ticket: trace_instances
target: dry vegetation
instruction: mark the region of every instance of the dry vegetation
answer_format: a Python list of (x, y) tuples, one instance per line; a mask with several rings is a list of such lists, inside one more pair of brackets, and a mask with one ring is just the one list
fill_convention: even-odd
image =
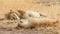
[[(19, 28), (21, 27), (17, 28), (14, 28), (10, 29), (0, 28), (0, 34), (29, 34), (27, 33), (32, 34), (60, 34), (60, 6), (59, 0), (0, 0), (0, 20), (4, 20), (3, 19), (7, 20), (6, 17), (5, 15), (10, 12), (10, 8), (11, 9), (16, 12), (18, 10), (24, 10), (22, 11), (31, 10), (37, 10), (41, 12), (46, 13), (47, 16), (52, 17), (56, 17), (58, 19), (59, 23), (55, 24), (56, 25), (58, 26), (48, 26), (38, 27), (29, 29)], [(8, 25), (4, 24), (7, 25), (3, 27), (5, 27)], [(5, 21), (2, 21), (4, 22), (5, 24)], [(13, 24), (15, 24), (14, 22)], [(7, 22), (9, 21), (6, 21)], [(11, 24), (11, 26), (12, 26), (12, 25)], [(12, 30), (12, 31), (11, 32), (11, 30)], [(1, 22), (1, 23), (2, 23), (2, 22)]]

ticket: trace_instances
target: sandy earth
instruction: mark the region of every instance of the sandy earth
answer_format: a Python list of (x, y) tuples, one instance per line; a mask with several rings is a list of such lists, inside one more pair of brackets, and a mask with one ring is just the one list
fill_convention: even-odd
[[(1, 17), (0, 18), (5, 14), (9, 12), (11, 8), (13, 11), (21, 10), (25, 10), (23, 11), (30, 10), (37, 10), (43, 12), (47, 14), (47, 16), (56, 17), (57, 17), (58, 20), (60, 16), (60, 5), (56, 4), (57, 5), (53, 5), (49, 6), (51, 5), (46, 6), (45, 4), (39, 4), (39, 2), (36, 3), (36, 1), (39, 1), (41, 2), (42, 0), (41, 1), (39, 0), (0, 0), (0, 15)], [(20, 31), (21, 29), (17, 31), (16, 30), (12, 31), (8, 31), (1, 29), (0, 30), (0, 34), (60, 34), (59, 31), (60, 33), (60, 23), (57, 24), (59, 25), (55, 27), (51, 27), (39, 28), (39, 30), (33, 30), (35, 29), (31, 30), (28, 29), (27, 31), (26, 29), (22, 31)], [(57, 1), (59, 0), (55, 0), (55, 2)], [(44, 0), (44, 1), (45, 1), (46, 0)]]

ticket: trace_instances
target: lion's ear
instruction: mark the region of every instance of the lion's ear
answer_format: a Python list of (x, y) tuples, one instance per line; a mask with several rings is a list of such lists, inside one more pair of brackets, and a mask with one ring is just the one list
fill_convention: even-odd
[(18, 12), (22, 14), (25, 13), (25, 12), (21, 10), (17, 10)]

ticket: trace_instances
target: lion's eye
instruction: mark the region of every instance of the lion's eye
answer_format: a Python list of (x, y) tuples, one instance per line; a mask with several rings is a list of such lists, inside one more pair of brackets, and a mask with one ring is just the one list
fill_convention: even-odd
[(19, 22), (24, 23), (22, 21)]

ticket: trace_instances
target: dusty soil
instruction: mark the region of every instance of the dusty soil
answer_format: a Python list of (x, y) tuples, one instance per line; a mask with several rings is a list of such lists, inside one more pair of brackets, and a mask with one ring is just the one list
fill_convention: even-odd
[[(58, 2), (59, 0), (53, 0), (53, 1), (52, 0), (48, 0), (48, 1), (52, 2), (52, 3), (50, 3), (48, 2), (48, 4), (43, 2), (43, 0), (41, 0), (41, 1), (40, 0), (0, 0), (0, 18), (2, 18), (4, 14), (5, 15), (7, 13), (10, 12), (10, 9), (12, 9), (13, 11), (17, 11), (17, 10), (24, 10), (25, 12), (26, 10), (37, 10), (43, 12), (47, 14), (47, 16), (50, 16), (50, 17), (55, 17), (60, 20), (59, 16), (60, 17), (60, 4), (58, 4), (59, 2)], [(52, 27), (40, 27), (40, 28), (38, 28), (38, 30), (35, 29), (19, 29), (19, 30), (18, 29), (17, 30), (15, 29), (12, 30), (12, 31), (6, 30), (6, 29), (2, 29), (2, 28), (0, 28), (0, 34), (60, 34), (60, 21), (57, 26), (52, 26)], [(46, 2), (47, 0), (44, 0)], [(43, 3), (40, 3), (40, 2), (43, 2)], [(55, 3), (57, 1), (57, 3)], [(54, 3), (53, 5), (52, 3)], [(40, 2), (39, 1), (40, 1)]]

